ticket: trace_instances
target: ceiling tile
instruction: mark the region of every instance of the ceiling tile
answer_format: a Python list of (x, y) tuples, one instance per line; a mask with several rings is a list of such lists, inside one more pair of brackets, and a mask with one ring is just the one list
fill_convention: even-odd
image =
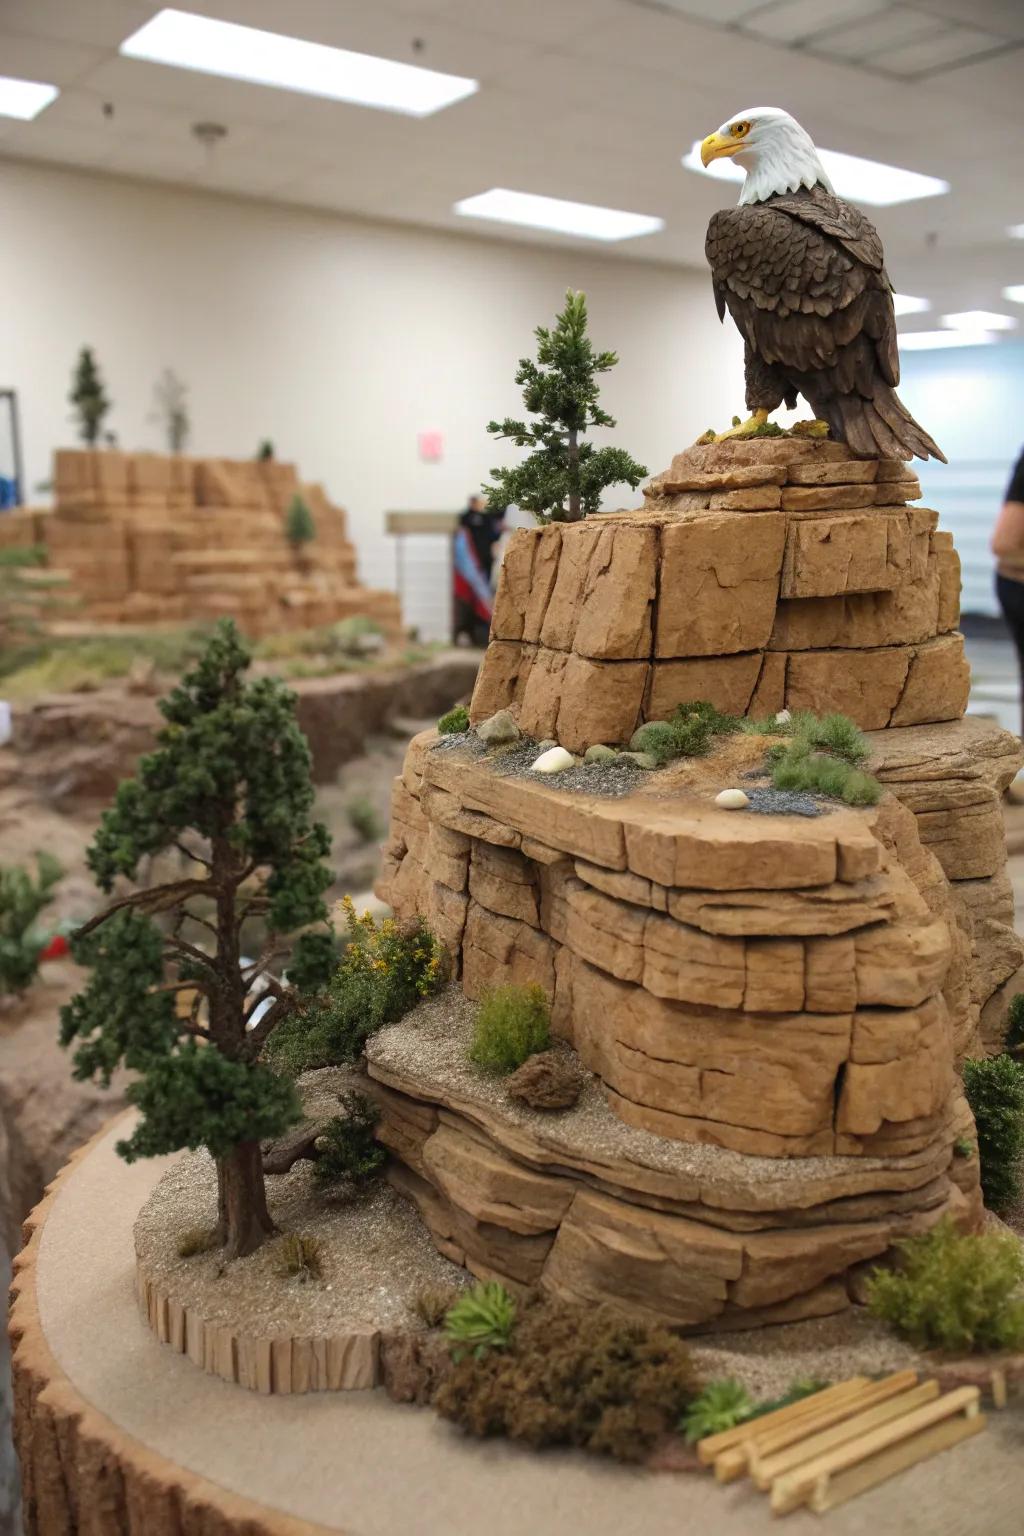
[(890, 50), (878, 62), (889, 73), (911, 76), (965, 62), (977, 56), (998, 51), (1007, 47), (1006, 40), (993, 34), (973, 28), (954, 26), (900, 49)]
[(944, 24), (922, 12), (899, 6), (881, 15), (847, 27), (842, 27), (816, 40), (815, 49), (834, 57), (860, 60), (871, 56), (884, 66), (884, 55), (886, 50), (904, 46), (920, 39), (927, 39), (945, 30)]
[(752, 14), (742, 22), (743, 29), (774, 42), (789, 43), (800, 41), (848, 23), (881, 13), (890, 7), (892, 0), (777, 0)]
[(5, 29), (23, 35), (81, 43), (99, 48), (113, 49), (160, 7), (142, 0), (2, 0), (2, 21)]
[[(73, 82), (86, 71), (98, 64), (107, 56), (105, 49), (20, 35), (3, 30), (0, 34), (0, 72), (18, 78), (39, 81), (60, 86)], [(0, 19), (6, 23), (6, 14), (0, 4)]]

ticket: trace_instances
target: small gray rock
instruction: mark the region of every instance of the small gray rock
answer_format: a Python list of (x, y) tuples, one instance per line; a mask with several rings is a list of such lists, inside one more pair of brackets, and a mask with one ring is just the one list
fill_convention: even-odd
[(546, 738), (538, 742), (537, 748), (538, 752), (547, 751), (557, 746), (558, 742), (552, 738)]
[(629, 751), (618, 754), (619, 760), (632, 763), (638, 768), (648, 771), (657, 769), (659, 765), (658, 761), (652, 754), (640, 751)]
[(500, 710), (477, 726), (477, 738), (487, 745), (494, 746), (518, 741), (521, 733), (508, 710)]
[(617, 761), (620, 754), (614, 749), (604, 744), (596, 744), (587, 748), (584, 754), (583, 761), (587, 763), (605, 763)]

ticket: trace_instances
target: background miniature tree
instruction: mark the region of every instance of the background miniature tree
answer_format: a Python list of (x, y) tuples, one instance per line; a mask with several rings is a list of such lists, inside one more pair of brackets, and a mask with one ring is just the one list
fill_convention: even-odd
[(97, 443), (100, 437), (102, 422), (110, 408), (111, 403), (105, 392), (91, 347), (83, 347), (80, 351), (73, 377), (69, 399), (77, 414), (80, 438), (91, 447)]
[(171, 454), (181, 454), (185, 449), (190, 431), (190, 423), (187, 405), (187, 387), (172, 369), (165, 367), (154, 386), (155, 416), (163, 425), (168, 449)]
[(586, 294), (569, 290), (554, 330), (537, 327), (537, 362), (521, 358), (516, 375), (528, 411), (539, 419), (533, 425), (510, 418), (488, 423), (488, 432), (536, 450), (519, 465), (506, 469), (493, 469), (494, 483), (483, 487), (490, 506), (504, 508), (512, 504), (534, 513), (539, 521), (576, 521), (598, 510), (603, 491), (613, 484), (626, 483), (634, 490), (648, 470), (619, 447), (597, 447), (581, 439), (591, 427), (613, 428), (617, 422), (599, 406), (597, 376), (610, 370), (619, 360), (613, 351), (594, 352), (587, 330)]
[(294, 552), (299, 553), (304, 545), (312, 541), (316, 536), (316, 528), (310, 507), (303, 497), (297, 493), (292, 498), (287, 509), (285, 523), (285, 535)]
[(36, 926), (36, 919), (53, 898), (55, 888), (64, 871), (52, 854), (43, 851), (36, 855), (36, 876), (20, 866), (0, 866), (0, 998), (24, 991), (35, 977), (46, 940)]
[[(122, 783), (87, 855), (100, 889), (111, 894), (118, 876), (134, 879), (141, 859), (177, 847), (200, 872), (120, 896), (77, 932), (73, 953), (94, 971), (86, 989), (61, 1012), (61, 1041), (66, 1047), (76, 1040), (74, 1075), (106, 1082), (121, 1063), (141, 1074), (128, 1095), (143, 1115), (134, 1133), (117, 1148), (126, 1161), (204, 1144), (217, 1162), (218, 1239), (231, 1259), (254, 1251), (273, 1229), (266, 1198), (259, 1141), (282, 1133), (301, 1116), (295, 1086), (260, 1059), (272, 1031), (303, 1007), (302, 995), (270, 974), (271, 963), (289, 953), (282, 937), (326, 917), (322, 896), (333, 876), (322, 860), (329, 848), (328, 831), (313, 819), (309, 750), (294, 717), (294, 696), (274, 678), (245, 681), (249, 657), (231, 621), (222, 621), (195, 667), (160, 705), (166, 721), (155, 752), (143, 759), (137, 777)], [(300, 936), (291, 954), (309, 989), (326, 981), (333, 950), (325, 931)], [(258, 958), (243, 965), (242, 929), (255, 918), (266, 926)], [(202, 947), (183, 936), (186, 926), (203, 931)], [(186, 1016), (175, 1004), (180, 995), (192, 998)]]

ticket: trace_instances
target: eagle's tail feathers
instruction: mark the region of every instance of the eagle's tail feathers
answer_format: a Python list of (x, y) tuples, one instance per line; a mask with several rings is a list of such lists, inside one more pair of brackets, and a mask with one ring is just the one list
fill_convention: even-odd
[(902, 459), (916, 457), (926, 460), (932, 457), (947, 463), (945, 455), (926, 431), (915, 421), (892, 388), (876, 380), (873, 400), (867, 400), (858, 395), (842, 395), (835, 401), (841, 421), (841, 435), (851, 449), (860, 456)]

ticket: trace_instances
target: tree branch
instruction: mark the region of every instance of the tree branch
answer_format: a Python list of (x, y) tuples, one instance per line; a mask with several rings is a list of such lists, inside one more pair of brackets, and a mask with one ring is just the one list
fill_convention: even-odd
[(78, 941), (100, 926), (118, 911), (126, 909), (135, 909), (150, 915), (167, 910), (194, 895), (216, 891), (218, 887), (211, 880), (186, 879), (143, 890), (134, 892), (112, 903), (77, 929), (73, 936)]
[(295, 1010), (298, 1000), (291, 992), (282, 990), (281, 994), (254, 1027), (246, 1031), (246, 1048), (250, 1057), (256, 1056), (265, 1041), (282, 1020)]
[(190, 849), (178, 839), (172, 845), (190, 861), (198, 862), (208, 869), (212, 869), (212, 862), (202, 855)]

